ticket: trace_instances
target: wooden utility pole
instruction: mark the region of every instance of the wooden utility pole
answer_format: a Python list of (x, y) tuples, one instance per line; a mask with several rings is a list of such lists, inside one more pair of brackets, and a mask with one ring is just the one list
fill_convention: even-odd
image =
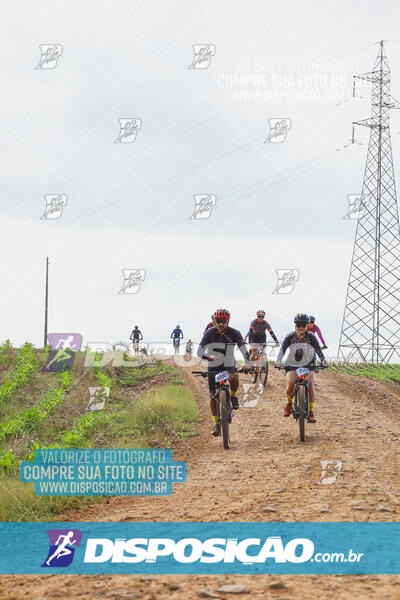
[(45, 347), (47, 343), (48, 325), (48, 274), (49, 260), (47, 256), (46, 261), (46, 278), (45, 299), (45, 313), (44, 334), (44, 347)]

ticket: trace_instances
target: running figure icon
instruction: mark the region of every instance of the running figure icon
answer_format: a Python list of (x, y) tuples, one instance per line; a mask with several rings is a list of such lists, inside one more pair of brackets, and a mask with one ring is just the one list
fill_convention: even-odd
[[(74, 535), (74, 531), (69, 531), (67, 535), (60, 534), (56, 542), (57, 548), (53, 554), (49, 557), (45, 564), (49, 566), (51, 561), (55, 558), (60, 558), (67, 555), (72, 554), (72, 550), (66, 546), (69, 545), (73, 545), (77, 543), (77, 539), (71, 539)], [(64, 541), (60, 542), (61, 538)]]

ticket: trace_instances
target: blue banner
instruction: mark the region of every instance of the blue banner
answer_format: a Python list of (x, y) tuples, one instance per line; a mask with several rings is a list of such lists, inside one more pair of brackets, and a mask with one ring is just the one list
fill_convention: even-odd
[(60, 496), (127, 495), (170, 495), (172, 491), (172, 483), (181, 483), (186, 481), (186, 462), (172, 460), (172, 451), (167, 449), (160, 450), (132, 449), (37, 449), (35, 453), (35, 461), (21, 461), (20, 466), (20, 481), (35, 483), (35, 495)]
[(0, 523), (0, 574), (41, 574), (48, 573), (89, 574), (269, 574), (400, 574), (400, 523), (175, 523), (171, 522), (157, 523), (140, 522), (128, 523), (63, 523), (50, 522), (46, 523)]

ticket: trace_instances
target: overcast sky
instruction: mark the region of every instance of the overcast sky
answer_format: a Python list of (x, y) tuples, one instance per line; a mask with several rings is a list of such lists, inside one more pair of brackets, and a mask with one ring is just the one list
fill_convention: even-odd
[[(258, 308), (263, 308), (279, 339), (291, 330), (294, 312), (314, 313), (334, 357), (339, 339), (356, 222), (343, 219), (347, 211), (347, 194), (360, 194), (369, 134), (367, 128), (356, 128), (356, 144), (350, 145), (352, 121), (370, 116), (370, 83), (357, 82), (357, 98), (351, 100), (353, 74), (371, 71), (379, 47), (372, 44), (384, 38), (392, 76), (392, 95), (400, 97), (399, 7), (396, 1), (357, 1), (296, 2), (238, 1), (91, 1), (4, 3), (0, 25), (2, 86), (0, 120), (2, 152), (0, 185), (3, 228), (0, 239), (2, 284), (0, 335), (18, 345), (28, 340), (39, 346), (43, 340), (45, 257), (50, 257), (49, 332), (81, 332), (84, 341), (126, 341), (133, 326), (138, 323), (147, 341), (166, 341), (178, 322), (186, 337), (199, 340), (212, 312), (220, 306), (231, 310), (231, 325), (245, 333)], [(272, 293), (277, 283), (276, 269), (298, 269), (299, 278), (291, 294)], [(42, 219), (46, 194), (66, 194), (67, 203), (59, 219)], [(123, 283), (122, 269), (145, 269), (145, 278), (138, 293), (119, 293)], [(208, 219), (191, 219), (196, 194), (216, 195), (216, 203)], [(141, 119), (141, 126), (133, 143), (117, 143), (120, 118)], [(194, 44), (214, 44), (215, 52), (207, 68), (191, 68)], [(290, 119), (291, 126), (283, 143), (268, 143), (269, 119)], [(63, 47), (54, 69), (37, 68), (41, 58), (40, 44), (57, 44)], [(399, 176), (400, 114), (393, 110), (391, 127), (396, 180)]]

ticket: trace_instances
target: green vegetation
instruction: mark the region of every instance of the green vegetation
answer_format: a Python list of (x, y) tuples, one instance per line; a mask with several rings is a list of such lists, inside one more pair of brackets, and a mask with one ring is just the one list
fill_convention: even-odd
[(119, 439), (118, 448), (132, 447), (132, 443), (134, 439), (134, 447), (170, 447), (173, 440), (177, 438), (184, 438), (194, 435), (193, 424), (198, 422), (198, 414), (196, 404), (190, 389), (186, 387), (178, 380), (156, 388), (141, 395), (138, 400), (130, 407), (123, 399), (115, 400), (115, 409), (106, 416), (106, 426), (108, 433), (110, 446)]
[(329, 368), (330, 371), (342, 374), (352, 375), (361, 377), (365, 377), (377, 380), (395, 383), (400, 383), (400, 364), (379, 364), (359, 363), (355, 364), (347, 363), (332, 363)]
[[(0, 405), (0, 521), (38, 521), (55, 519), (62, 511), (102, 500), (95, 497), (35, 497), (33, 484), (19, 482), (19, 464), (21, 460), (33, 460), (36, 448), (122, 448), (171, 447), (175, 441), (195, 435), (193, 427), (198, 420), (198, 412), (191, 391), (184, 386), (177, 370), (165, 361), (158, 361), (134, 367), (102, 367), (98, 361), (89, 369), (84, 367), (84, 352), (76, 353), (74, 365), (70, 372), (54, 373), (42, 372), (39, 367), (46, 363), (49, 349), (33, 349), (32, 344), (26, 344), (17, 352), (8, 341), (0, 347), (0, 371), (7, 374), (0, 391), (3, 400)], [(88, 410), (89, 386), (100, 386), (97, 401), (105, 400), (104, 409), (97, 411)]]
[(8, 478), (5, 480), (0, 480), (0, 521), (20, 522), (49, 521), (57, 520), (59, 514), (71, 509), (81, 509), (90, 504), (102, 501), (102, 497), (49, 496), (41, 496), (35, 495), (33, 484), (28, 484), (13, 478)]
[[(15, 395), (33, 376), (38, 366), (38, 363), (34, 355), (32, 343), (25, 343), (18, 352), (17, 357), (17, 364), (12, 376), (6, 379), (0, 387), (0, 405), (7, 401), (12, 400)], [(9, 352), (9, 347), (1, 352), (3, 361), (7, 359), (7, 349)]]
[[(68, 372), (64, 372), (60, 378), (60, 387), (54, 388), (49, 391), (44, 399), (40, 401), (37, 405), (20, 410), (15, 416), (6, 418), (0, 422), (0, 441), (7, 439), (24, 431), (33, 429), (36, 424), (42, 422), (52, 414), (57, 406), (63, 398), (70, 382), (70, 376)], [(0, 462), (1, 465), (1, 457)]]
[(123, 368), (117, 382), (119, 386), (136, 386), (148, 379), (151, 379), (157, 376), (165, 374), (166, 375), (174, 375), (177, 371), (168, 363), (160, 360), (155, 364), (150, 366), (148, 365), (132, 368), (127, 367)]

